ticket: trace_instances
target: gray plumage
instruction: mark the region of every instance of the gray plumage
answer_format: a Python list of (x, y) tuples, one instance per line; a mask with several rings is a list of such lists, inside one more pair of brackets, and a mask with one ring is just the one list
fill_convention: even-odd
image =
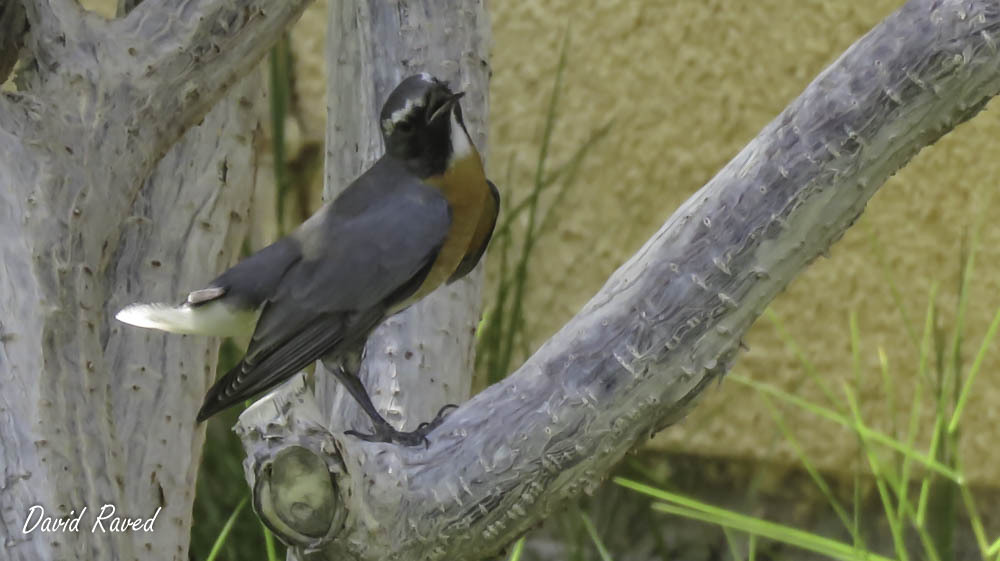
[(290, 235), (231, 268), (209, 285), (227, 290), (223, 297), (243, 308), (263, 306), (245, 357), (212, 387), (198, 416), (200, 421), (229, 406), (273, 387), (321, 357), (329, 357), (340, 349), (351, 351), (364, 342), (369, 332), (384, 319), (393, 306), (407, 299), (420, 285), (448, 231), (451, 219), (449, 205), (437, 190), (417, 180), (393, 159), (383, 157), (334, 201)]
[(319, 359), (335, 366), (332, 371), (372, 419), (375, 433), (368, 435), (348, 431), (358, 437), (413, 445), (422, 442), (442, 416), (408, 434), (397, 431), (377, 411), (353, 369), (370, 332), (388, 316), (399, 311), (443, 283), (455, 281), (470, 272), (482, 256), (494, 228), (499, 205), (499, 192), (485, 177), (480, 158), (463, 123), (458, 102), (462, 96), (427, 74), (406, 78), (387, 99), (380, 122), (387, 153), (340, 194), (289, 235), (234, 265), (204, 288), (191, 292), (182, 305), (138, 304), (126, 307), (115, 317), (133, 325), (181, 333), (216, 335), (252, 335), (244, 358), (211, 387), (198, 414), (199, 422), (230, 406), (265, 392)]

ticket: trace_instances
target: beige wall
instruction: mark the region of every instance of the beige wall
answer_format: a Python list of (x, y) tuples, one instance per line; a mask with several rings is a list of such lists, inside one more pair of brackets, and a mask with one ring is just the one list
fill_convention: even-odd
[[(616, 119), (612, 132), (585, 164), (581, 182), (558, 215), (558, 226), (540, 245), (528, 293), (532, 347), (538, 345), (578, 309), (616, 268), (669, 217), (678, 205), (703, 184), (843, 50), (903, 2), (886, 0), (725, 2), (698, 0), (591, 2), (585, 1), (493, 2), (494, 38), (490, 161), (497, 178), (510, 155), (517, 157), (513, 182), (504, 185), (506, 193), (523, 194), (530, 182), (546, 97), (550, 89), (562, 32), (569, 27), (571, 47), (553, 159), (558, 163), (609, 115)], [(1000, 126), (995, 105), (916, 158), (881, 190), (860, 220), (831, 251), (830, 259), (818, 259), (772, 306), (844, 407), (841, 383), (853, 381), (847, 314), (856, 310), (862, 339), (861, 407), (866, 420), (882, 428), (892, 427), (876, 349), (884, 348), (891, 368), (900, 426), (904, 427), (916, 380), (917, 353), (906, 335), (871, 247), (871, 236), (877, 236), (919, 337), (931, 282), (941, 283), (939, 303), (949, 311), (940, 326), (951, 328), (962, 236), (977, 212), (997, 213), (999, 203), (989, 201), (1000, 174)], [(728, 380), (708, 394), (686, 421), (661, 433), (655, 445), (705, 454), (796, 460), (760, 398), (743, 385)], [(975, 479), (1000, 483), (1000, 456), (995, 445), (1000, 397), (999, 352), (990, 353), (968, 407), (962, 441), (966, 472)], [(804, 378), (802, 367), (763, 317), (746, 337), (750, 350), (736, 363), (735, 372), (780, 386), (811, 400), (825, 401), (817, 384)], [(1000, 229), (988, 223), (972, 284), (965, 358), (968, 365), (1000, 301), (997, 258)], [(845, 430), (813, 416), (783, 407), (787, 422), (818, 466), (839, 470), (855, 463), (857, 439)], [(931, 419), (931, 402), (925, 402), (923, 419)]]
[[(603, 281), (691, 195), (851, 43), (903, 2), (896, 0), (762, 0), (754, 3), (712, 0), (629, 1), (511, 0), (491, 2), (494, 37), (491, 128), (489, 158), (491, 173), (508, 199), (519, 200), (529, 189), (564, 29), (571, 35), (568, 63), (551, 163), (560, 164), (594, 130), (613, 117), (614, 127), (585, 163), (579, 182), (555, 216), (555, 228), (541, 241), (532, 267), (527, 297), (529, 343), (533, 349), (561, 325), (602, 285)], [(841, 397), (841, 383), (853, 381), (847, 313), (856, 311), (862, 339), (861, 409), (869, 423), (888, 429), (892, 422), (879, 371), (877, 349), (884, 348), (891, 369), (900, 426), (904, 426), (916, 381), (917, 354), (903, 328), (871, 247), (872, 235), (879, 240), (909, 316), (919, 334), (930, 284), (940, 282), (941, 328), (951, 328), (961, 241), (976, 212), (997, 213), (1000, 197), (991, 198), (1000, 175), (1000, 123), (993, 107), (918, 156), (877, 194), (863, 217), (832, 250), (830, 258), (817, 260), (772, 306), (829, 386)], [(656, 446), (707, 454), (796, 461), (755, 392), (730, 380), (712, 389), (688, 419), (658, 436)], [(1000, 483), (1000, 452), (994, 452), (1000, 395), (999, 352), (990, 352), (970, 401), (962, 440), (966, 471), (975, 480)], [(321, 141), (324, 110), (322, 47), (323, 5), (312, 6), (294, 33), (299, 111), (294, 124), (304, 141)], [(761, 319), (746, 339), (750, 349), (736, 364), (735, 372), (784, 387), (807, 399), (824, 401), (816, 383), (809, 381), (766, 317)], [(987, 221), (971, 292), (965, 358), (968, 364), (1000, 300), (998, 260), (1000, 229)], [(842, 470), (854, 464), (857, 439), (845, 430), (785, 406), (786, 420), (818, 466)], [(931, 402), (924, 400), (923, 423), (931, 416)], [(496, 260), (488, 268), (495, 279)], [(514, 162), (507, 180), (507, 161)]]

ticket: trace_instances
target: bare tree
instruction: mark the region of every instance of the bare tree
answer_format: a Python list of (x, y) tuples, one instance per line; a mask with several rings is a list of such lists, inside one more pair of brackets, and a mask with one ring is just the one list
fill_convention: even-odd
[[(725, 373), (739, 351), (741, 337), (774, 296), (815, 257), (825, 252), (861, 214), (869, 197), (918, 151), (977, 113), (1000, 88), (1000, 4), (977, 0), (912, 0), (848, 49), (702, 189), (692, 196), (586, 306), (515, 373), (466, 402), (432, 433), (428, 449), (364, 442), (342, 435), (343, 427), (357, 421), (324, 391), (315, 399), (299, 379), (245, 412), (237, 427), (249, 455), (245, 465), (258, 513), (304, 557), (319, 559), (486, 559), (545, 517), (558, 503), (594, 489), (624, 453), (685, 414), (705, 387)], [(331, 34), (378, 48), (345, 49), (336, 41), (331, 52), (330, 128), (371, 138), (375, 112), (374, 95), (361, 106), (369, 113), (344, 115), (349, 102), (337, 73), (343, 68), (368, 69), (399, 65), (399, 42), (409, 46), (408, 27), (427, 35), (407, 52), (420, 62), (462, 22), (429, 7), (431, 3), (411, 2), (406, 18), (385, 17), (374, 2), (346, 2), (331, 14)], [(401, 334), (406, 321), (421, 321), (431, 304), (394, 323), (392, 335), (368, 341), (368, 384), (374, 388), (399, 388), (398, 395), (384, 395), (381, 405), (408, 419), (422, 419), (448, 399), (436, 387), (425, 392), (420, 385), (429, 375), (454, 383), (469, 372), (428, 369), (418, 378), (398, 376), (418, 348), (426, 356), (451, 356), (468, 346), (460, 336), (446, 342), (426, 327)], [(356, 166), (374, 156), (370, 144), (357, 152), (333, 150), (327, 156), (348, 159)], [(451, 51), (463, 70), (471, 62)], [(328, 174), (328, 186), (345, 178)], [(386, 85), (376, 73), (376, 92)]]
[[(232, 262), (244, 234), (255, 165), (253, 146), (260, 120), (255, 103), (262, 89), (259, 77), (249, 71), (305, 5), (306, 1), (149, 0), (118, 20), (107, 21), (86, 12), (71, 0), (6, 1), (0, 6), (0, 80), (10, 72), (11, 51), (22, 59), (17, 91), (0, 97), (0, 452), (0, 532), (6, 559), (186, 559), (195, 479), (205, 432), (193, 424), (197, 405), (213, 378), (219, 341), (171, 336), (125, 328), (110, 318), (123, 304), (136, 300), (174, 298)], [(162, 506), (153, 532), (105, 533), (91, 526), (104, 504), (115, 505), (117, 516), (150, 517)], [(30, 508), (38, 505), (51, 517), (78, 517), (88, 507), (77, 532), (23, 533)]]
[[(255, 79), (251, 74), (218, 105), (227, 87), (246, 75), (267, 47), (304, 6), (298, 1), (149, 0), (122, 18), (103, 22), (68, 0), (7, 1), (0, 9), (0, 70), (9, 71), (8, 45), (20, 52), (19, 91), (0, 97), (0, 466), (0, 530), (11, 559), (186, 559), (194, 476), (203, 436), (192, 419), (213, 373), (217, 341), (128, 330), (109, 321), (125, 302), (162, 300), (183, 293), (232, 260), (252, 184)], [(574, 318), (515, 373), (466, 402), (432, 433), (428, 449), (362, 442), (341, 433), (360, 419), (320, 374), (315, 399), (299, 377), (245, 413), (238, 428), (248, 450), (246, 466), (258, 512), (287, 541), (321, 559), (475, 559), (491, 555), (534, 524), (560, 502), (592, 489), (625, 452), (685, 413), (703, 388), (723, 374), (739, 350), (740, 337), (768, 302), (808, 263), (842, 235), (885, 179), (915, 153), (978, 112), (1000, 87), (1000, 5), (986, 0), (912, 0), (850, 48), (705, 187), (692, 197)], [(482, 3), (348, 0), (331, 8), (328, 189), (345, 184), (377, 150), (374, 115), (382, 95), (404, 71), (428, 69), (470, 89), (468, 114), (484, 116), (487, 26)], [(419, 421), (466, 394), (476, 285), (465, 283), (391, 322), (369, 343), (365, 380), (392, 421)], [(155, 532), (21, 534), (24, 517), (33, 504), (57, 515), (113, 503), (127, 516), (148, 516), (163, 506)]]

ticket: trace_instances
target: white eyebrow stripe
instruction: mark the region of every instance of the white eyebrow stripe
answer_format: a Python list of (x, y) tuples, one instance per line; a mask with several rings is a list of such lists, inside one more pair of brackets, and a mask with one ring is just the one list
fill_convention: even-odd
[(403, 107), (391, 113), (387, 119), (383, 120), (382, 124), (386, 134), (390, 134), (394, 129), (396, 125), (410, 114), (417, 108), (422, 108), (424, 105), (424, 101), (423, 97), (418, 99), (407, 99)]
[(393, 124), (398, 123), (411, 113), (416, 108), (422, 108), (424, 104), (424, 100), (422, 98), (418, 99), (408, 99), (403, 107), (395, 111), (389, 116)]

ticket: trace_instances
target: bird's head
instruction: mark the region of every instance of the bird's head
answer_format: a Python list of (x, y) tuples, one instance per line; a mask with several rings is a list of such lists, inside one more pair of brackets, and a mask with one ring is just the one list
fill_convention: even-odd
[(453, 93), (445, 83), (425, 73), (405, 78), (391, 93), (383, 106), (380, 116), (380, 124), (388, 155), (401, 161), (413, 172), (423, 178), (443, 173), (455, 160), (466, 156), (473, 148), (463, 121), (459, 100), (465, 92)]

